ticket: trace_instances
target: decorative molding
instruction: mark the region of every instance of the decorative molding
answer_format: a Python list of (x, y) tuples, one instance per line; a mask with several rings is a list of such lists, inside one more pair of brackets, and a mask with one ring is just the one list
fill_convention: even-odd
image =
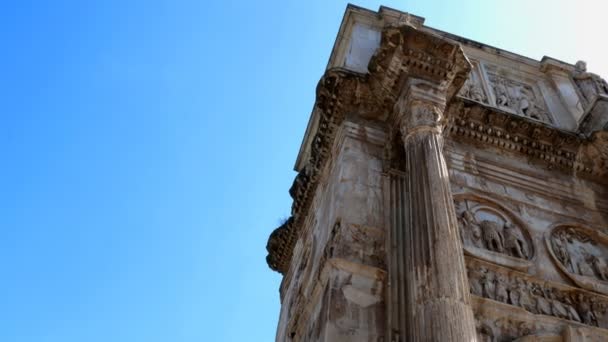
[(446, 94), (448, 99), (452, 98), (461, 88), (468, 76), (471, 66), (458, 44), (451, 40), (420, 31), (409, 25), (389, 26), (382, 31), (381, 44), (369, 64), (371, 88), (379, 103), (390, 109), (400, 95), (404, 84), (410, 76), (438, 85)]
[(361, 95), (369, 92), (361, 89), (367, 87), (365, 76), (342, 69), (332, 69), (327, 71), (318, 84), (316, 94), (317, 99), (315, 105), (322, 115), (312, 144), (310, 158), (305, 168), (298, 173), (289, 192), (293, 200), (291, 217), (282, 225), (273, 231), (270, 236), (266, 248), (269, 253), (266, 259), (270, 268), (279, 272), (285, 274), (289, 268), (294, 245), (297, 240), (300, 229), (308, 213), (314, 193), (318, 184), (320, 174), (329, 157), (337, 130), (344, 119), (346, 112), (355, 108), (374, 108), (365, 104), (366, 97)]
[(467, 99), (461, 98), (451, 102), (447, 110), (449, 122), (446, 132), (452, 139), (459, 140), (473, 141), (509, 152), (527, 156), (551, 169), (559, 169), (567, 173), (581, 176), (605, 184), (608, 180), (605, 176), (608, 175), (608, 132), (600, 131), (587, 138), (581, 135), (559, 129), (535, 120), (505, 112), (495, 108), (488, 107)]
[(480, 154), (473, 155), (448, 145), (446, 149), (446, 157), (451, 173), (451, 178), (454, 185), (476, 189), (482, 193), (487, 193), (491, 189), (478, 187), (474, 184), (463, 183), (459, 178), (460, 174), (469, 174), (481, 180), (487, 181), (504, 186), (504, 191), (492, 192), (493, 198), (497, 196), (503, 200), (515, 201), (521, 205), (531, 206), (547, 212), (547, 208), (538, 205), (531, 201), (509, 195), (507, 188), (512, 188), (511, 191), (523, 191), (530, 195), (538, 195), (545, 199), (554, 201), (561, 206), (559, 212), (551, 211), (565, 218), (581, 220), (580, 210), (585, 209), (600, 215), (608, 213), (608, 202), (604, 199), (608, 197), (607, 192), (600, 188), (593, 189), (593, 196), (589, 195), (590, 190), (587, 184), (573, 183), (565, 176), (563, 180), (556, 177), (543, 177), (542, 170), (530, 170), (519, 165), (515, 167), (506, 159), (499, 162), (493, 158), (492, 152), (488, 153), (486, 157)]

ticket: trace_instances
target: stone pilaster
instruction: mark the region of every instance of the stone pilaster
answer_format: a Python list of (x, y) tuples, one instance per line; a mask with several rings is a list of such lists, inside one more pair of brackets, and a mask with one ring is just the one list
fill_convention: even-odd
[(447, 93), (435, 84), (410, 77), (395, 107), (403, 142), (407, 164), (405, 185), (407, 189), (405, 204), (407, 216), (405, 219), (404, 234), (397, 234), (401, 239), (399, 248), (403, 250), (405, 273), (403, 278), (407, 303), (400, 303), (406, 307), (406, 341), (457, 341), (468, 342), (476, 340), (475, 324), (470, 302), (466, 270), (446, 164), (442, 152), (443, 139), (441, 133), (443, 126), (443, 114)]

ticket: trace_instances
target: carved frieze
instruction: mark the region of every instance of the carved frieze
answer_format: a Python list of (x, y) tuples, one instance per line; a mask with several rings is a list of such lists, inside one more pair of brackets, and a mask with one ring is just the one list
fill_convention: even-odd
[(473, 68), (458, 95), (483, 104), (489, 104), (488, 97), (484, 88), (479, 63), (477, 62), (472, 62)]
[(552, 285), (544, 281), (534, 279), (528, 276), (504, 269), (496, 268), (491, 265), (468, 259), (467, 267), (468, 271), (470, 290), (473, 295), (518, 307), (532, 314), (550, 316), (595, 327), (608, 328), (608, 317), (607, 313), (608, 303), (605, 297), (598, 296), (584, 291), (564, 287), (556, 284)]
[(505, 317), (496, 319), (490, 319), (486, 318), (481, 315), (476, 315), (477, 329), (477, 341), (482, 342), (560, 342), (564, 341), (562, 334), (551, 333), (554, 328), (538, 322), (533, 322), (523, 319), (518, 319), (509, 317)]
[(608, 237), (596, 230), (576, 225), (560, 225), (551, 230), (546, 236), (546, 240), (547, 246), (553, 259), (560, 270), (571, 279), (574, 283), (583, 288), (601, 293), (608, 294)]
[(488, 199), (472, 195), (460, 194), (454, 196), (463, 248), (467, 254), (495, 263), (519, 270), (527, 270), (532, 264), (531, 260), (534, 255), (534, 247), (530, 236), (523, 222), (504, 208)]
[(537, 87), (532, 84), (516, 78), (512, 76), (511, 77), (504, 75), (505, 73), (498, 70), (494, 72), (488, 72), (488, 76), (491, 88), (494, 94), (495, 102), (496, 106), (500, 109), (523, 116), (548, 123), (552, 123), (553, 121), (547, 110), (543, 97)]

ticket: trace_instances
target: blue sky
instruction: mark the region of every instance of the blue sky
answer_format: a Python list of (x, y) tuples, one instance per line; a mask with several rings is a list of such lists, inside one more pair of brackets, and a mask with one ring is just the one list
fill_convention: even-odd
[[(0, 342), (116, 342), (273, 341), (278, 317), (280, 275), (269, 270), (264, 261), (267, 236), (289, 213), (291, 202), (287, 192), (295, 174), (292, 169), (314, 100), (314, 89), (326, 65), (346, 4), (342, 1), (116, 1), (4, 1), (0, 8), (0, 117)], [(571, 63), (585, 58), (591, 71), (608, 76), (608, 54), (601, 38), (604, 26), (602, 2), (527, 1), (361, 1), (356, 4), (375, 10), (382, 4), (426, 17), (428, 25), (538, 59), (546, 54)]]

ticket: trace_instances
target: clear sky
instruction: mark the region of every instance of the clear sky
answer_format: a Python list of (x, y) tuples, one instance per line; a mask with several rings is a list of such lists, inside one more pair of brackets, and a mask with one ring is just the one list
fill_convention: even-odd
[[(325, 67), (346, 5), (345, 1), (187, 1), (175, 0), (31, 1), (4, 1), (0, 7), (0, 262), (0, 342), (118, 342), (273, 341), (279, 312), (279, 274), (268, 270), (265, 261), (267, 236), (290, 211), (291, 201), (287, 192), (295, 174), (292, 169), (314, 100), (314, 89)], [(382, 4), (426, 17), (427, 25), (535, 58), (547, 55), (572, 63), (585, 58), (591, 71), (608, 76), (604, 1), (387, 1), (357, 1), (358, 5), (375, 10)]]

